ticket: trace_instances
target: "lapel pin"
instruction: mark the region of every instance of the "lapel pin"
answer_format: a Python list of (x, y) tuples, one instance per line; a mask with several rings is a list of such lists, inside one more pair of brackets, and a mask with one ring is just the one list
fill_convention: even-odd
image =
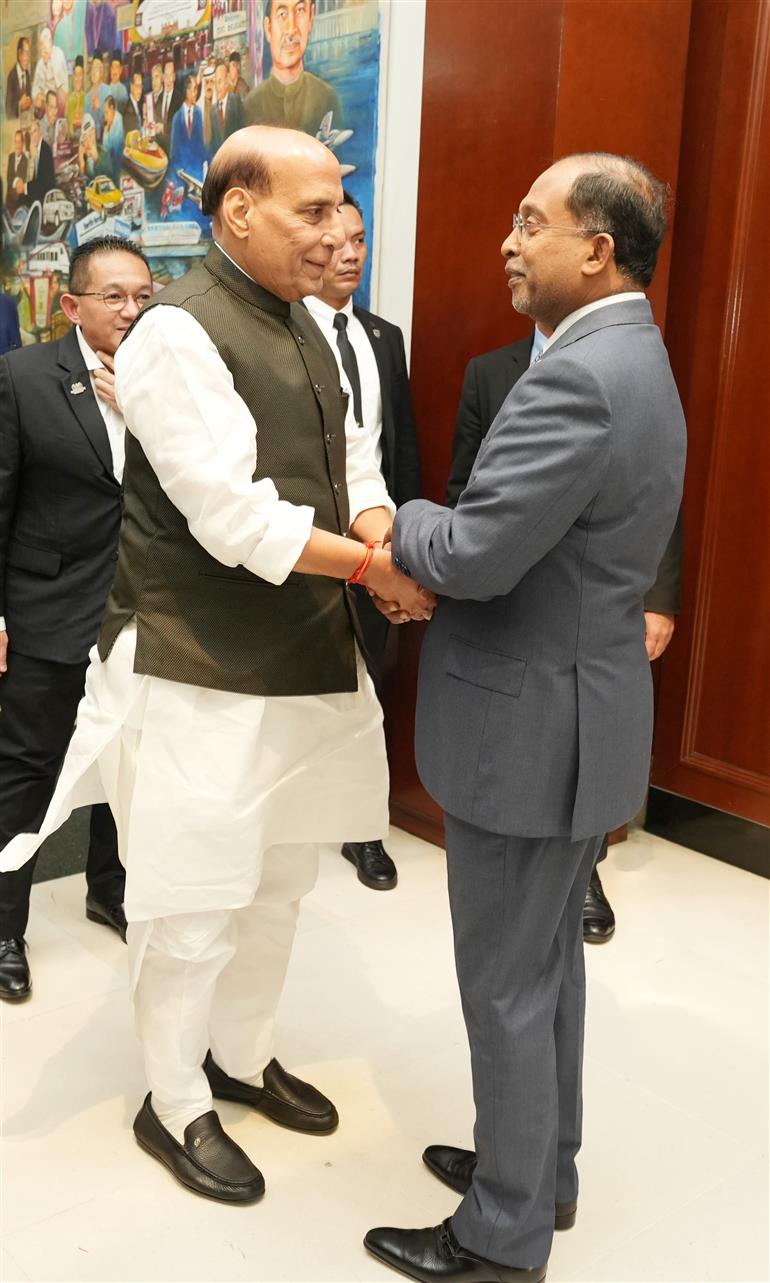
[(85, 387), (83, 383), (78, 381), (71, 385), (70, 391), (71, 395), (78, 395), (83, 393), (86, 391)]
[(379, 338), (381, 337), (381, 332), (379, 328), (373, 327), (372, 332), (374, 336), (374, 337)]

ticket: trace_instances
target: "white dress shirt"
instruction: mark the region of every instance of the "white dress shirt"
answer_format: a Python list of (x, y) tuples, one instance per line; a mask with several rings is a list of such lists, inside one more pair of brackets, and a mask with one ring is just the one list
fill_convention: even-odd
[(81, 328), (78, 326), (75, 331), (82, 356), (89, 373), (93, 392), (107, 431), (111, 451), (114, 475), (118, 481), (122, 482), (125, 457), (125, 422), (121, 414), (99, 396), (94, 377), (94, 371), (105, 367), (102, 362), (84, 338)]
[(341, 382), (349, 397), (348, 416), (353, 421), (345, 426), (355, 428), (352, 390), (342, 365), (334, 319), (340, 312), (348, 317), (347, 334), (356, 357), (361, 385), (362, 412), (364, 427), (373, 445), (377, 466), (381, 469), (382, 457), (382, 399), (379, 372), (371, 343), (363, 326), (354, 313), (352, 298), (340, 309), (334, 309), (316, 296), (308, 296), (303, 301), (334, 353), (340, 373)]

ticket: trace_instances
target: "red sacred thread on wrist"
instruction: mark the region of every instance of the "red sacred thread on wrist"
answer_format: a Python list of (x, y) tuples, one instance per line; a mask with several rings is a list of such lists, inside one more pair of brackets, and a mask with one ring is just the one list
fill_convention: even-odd
[(364, 556), (356, 569), (346, 582), (350, 585), (360, 582), (364, 574), (366, 573), (373, 558), (375, 547), (380, 546), (380, 541), (372, 541), (366, 543)]

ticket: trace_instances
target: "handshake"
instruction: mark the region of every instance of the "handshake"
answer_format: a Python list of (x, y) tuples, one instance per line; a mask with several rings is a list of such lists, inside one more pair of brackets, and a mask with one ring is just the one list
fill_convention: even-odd
[(393, 562), (389, 542), (385, 542), (382, 548), (375, 548), (370, 561), (359, 581), (367, 590), (377, 608), (393, 623), (399, 624), (412, 620), (430, 620), (437, 600), (435, 595), (398, 570)]

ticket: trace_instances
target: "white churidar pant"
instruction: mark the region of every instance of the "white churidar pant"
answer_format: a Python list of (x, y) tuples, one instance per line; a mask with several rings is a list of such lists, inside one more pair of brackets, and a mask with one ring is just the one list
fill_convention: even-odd
[(263, 1069), (272, 1058), (275, 1014), (287, 971), (301, 899), (315, 884), (318, 865), (317, 845), (284, 845), (271, 847), (264, 855), (258, 891), (252, 905), (239, 909), (174, 915), (129, 928), (130, 966), (136, 977), (134, 999), (138, 1034), (144, 1050), (146, 1074), (154, 1108), (164, 1124), (181, 1141), (186, 1124), (213, 1108), (210, 1087), (201, 1066), (209, 1047), (217, 1064), (232, 1077), (259, 1085)]

